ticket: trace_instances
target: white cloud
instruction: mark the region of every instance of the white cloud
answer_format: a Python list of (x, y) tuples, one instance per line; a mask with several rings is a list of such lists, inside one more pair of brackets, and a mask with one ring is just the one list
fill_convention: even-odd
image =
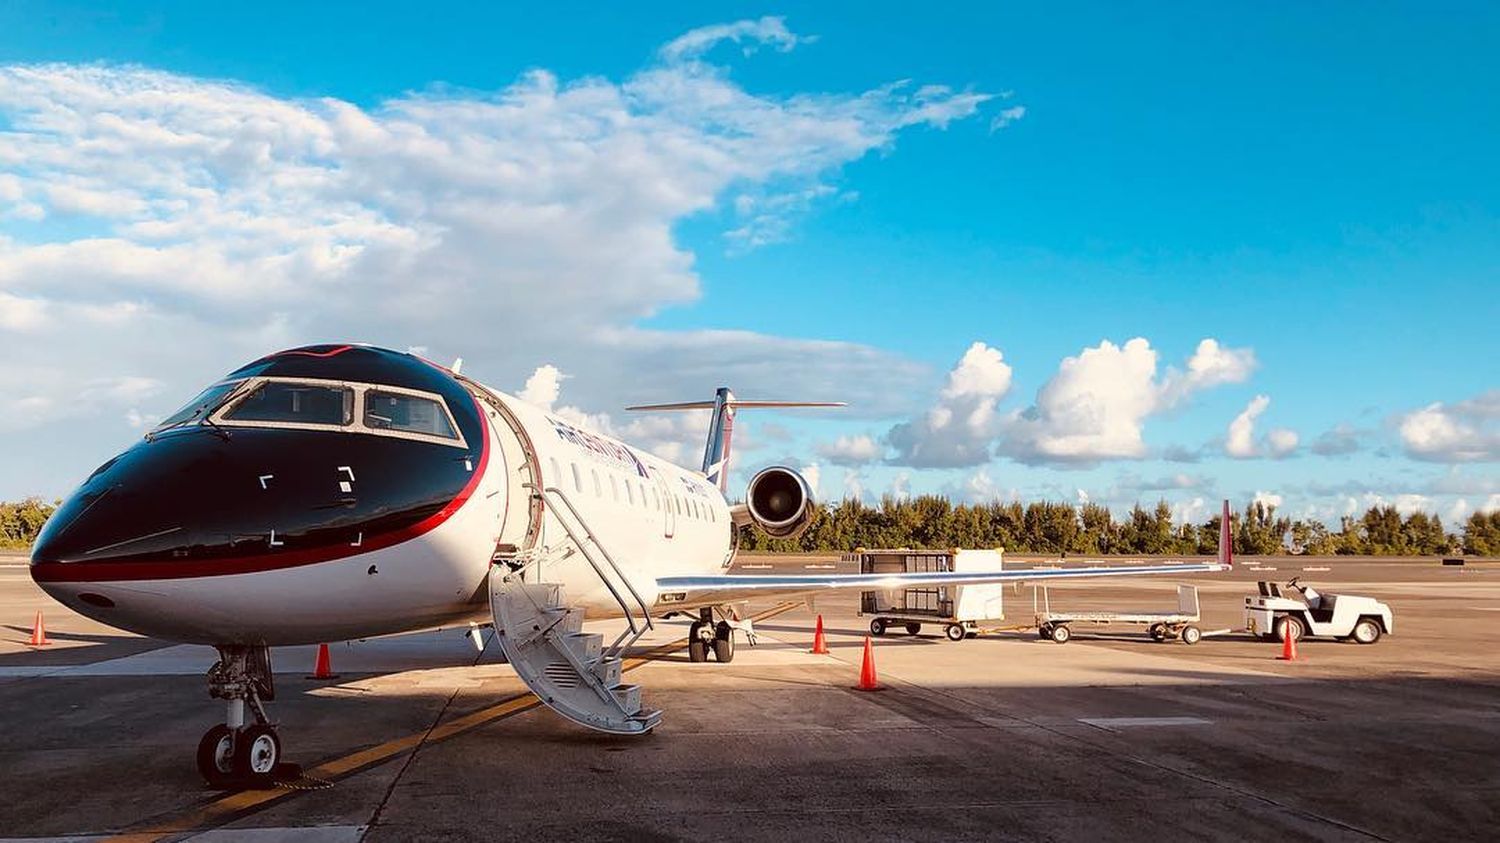
[(550, 411), (560, 395), (562, 381), (565, 377), (555, 365), (545, 364), (536, 369), (526, 381), (522, 389), (517, 395), (520, 400)]
[(911, 476), (909, 472), (899, 472), (892, 480), (888, 492), (892, 498), (899, 501), (908, 499), (912, 496), (911, 487)]
[(892, 462), (917, 467), (948, 467), (977, 465), (989, 461), (991, 444), (1001, 421), (996, 412), (997, 403), (1010, 389), (1012, 371), (999, 350), (975, 341), (949, 373), (936, 405), (921, 417), (894, 426), (885, 437), (898, 454)]
[[(891, 147), (907, 126), (941, 127), (973, 115), (987, 95), (897, 84), (854, 93), (754, 94), (700, 57), (721, 38), (788, 46), (783, 24), (762, 21), (694, 32), (667, 49), (674, 60), (650, 65), (620, 81), (589, 77), (568, 81), (538, 70), (493, 93), (412, 93), (366, 108), (334, 99), (284, 99), (241, 85), (134, 67), (53, 65), (0, 65), (0, 164), (10, 213), (0, 219), (0, 338), (8, 346), (0, 381), (5, 429), (16, 431), (81, 411), (71, 393), (86, 378), (150, 374), (164, 383), (160, 394), (137, 409), (144, 415), (164, 413), (221, 373), (280, 347), (332, 339), (430, 347), (437, 359), (467, 358), (466, 373), (491, 382), (513, 382), (533, 369), (540, 348), (595, 409), (731, 384), (742, 392), (824, 394), (853, 399), (871, 416), (896, 412), (926, 373), (922, 366), (867, 346), (730, 331), (651, 331), (637, 321), (701, 295), (692, 255), (673, 239), (680, 222), (739, 196), (824, 196), (844, 165)], [(738, 224), (768, 229), (776, 214), (805, 215), (808, 203), (755, 202)], [(34, 203), (43, 222), (10, 228), (14, 203)], [(57, 222), (46, 211), (88, 215), (81, 224)]]
[(1255, 436), (1255, 423), (1270, 405), (1270, 398), (1265, 395), (1257, 395), (1247, 404), (1246, 408), (1231, 421), (1227, 429), (1224, 444), (1224, 451), (1228, 456), (1238, 459), (1245, 459), (1266, 456), (1277, 459), (1282, 459), (1293, 455), (1297, 450), (1301, 438), (1296, 431), (1286, 428), (1274, 428), (1258, 441)]
[(1275, 428), (1268, 432), (1266, 440), (1268, 453), (1274, 458), (1282, 458), (1290, 455), (1296, 451), (1301, 437), (1293, 430), (1285, 428)]
[(1211, 339), (1204, 339), (1188, 362), (1186, 373), (1171, 369), (1158, 381), (1156, 352), (1145, 338), (1136, 337), (1119, 346), (1107, 340), (1063, 360), (1056, 375), (1039, 390), (1035, 405), (1010, 417), (1001, 449), (1022, 462), (1091, 462), (1103, 459), (1139, 458), (1146, 455), (1143, 428), (1146, 418), (1180, 404), (1196, 391), (1247, 378), (1255, 363), (1250, 349), (1227, 349)]
[(1261, 491), (1257, 490), (1253, 496), (1252, 501), (1267, 507), (1278, 508), (1282, 507), (1285, 498), (1279, 494)]
[(878, 460), (882, 451), (881, 447), (870, 435), (858, 435), (856, 436), (840, 436), (834, 442), (819, 445), (816, 449), (819, 455), (836, 465), (851, 466), (865, 464)]
[(1399, 432), (1407, 454), (1416, 459), (1446, 463), (1492, 461), (1500, 459), (1500, 390), (1490, 390), (1471, 399), (1451, 404), (1436, 402), (1402, 417), (1399, 423)]
[(843, 500), (863, 500), (864, 494), (864, 477), (858, 469), (846, 469), (843, 480)]
[(816, 36), (797, 36), (786, 27), (784, 18), (776, 16), (764, 16), (757, 20), (746, 19), (730, 23), (710, 25), (694, 29), (676, 38), (661, 48), (660, 54), (665, 60), (672, 61), (697, 59), (723, 40), (743, 45), (744, 53), (749, 56), (759, 45), (769, 45), (782, 52), (791, 51), (798, 43), (807, 43), (816, 40)]
[(1361, 441), (1365, 433), (1346, 423), (1340, 423), (1333, 428), (1322, 433), (1310, 445), (1311, 452), (1321, 456), (1341, 456), (1357, 452), (1361, 446)]
[(1027, 112), (1026, 107), (1018, 105), (1002, 109), (991, 121), (989, 129), (993, 132), (1005, 128), (1024, 117)]
[(821, 466), (818, 463), (815, 462), (806, 464), (801, 467), (800, 472), (816, 500), (820, 497)]

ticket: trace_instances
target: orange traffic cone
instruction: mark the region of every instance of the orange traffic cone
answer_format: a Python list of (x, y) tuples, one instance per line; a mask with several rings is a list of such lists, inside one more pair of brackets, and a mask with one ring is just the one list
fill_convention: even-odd
[(49, 645), (51, 642), (47, 639), (42, 612), (38, 610), (35, 616), (33, 629), (29, 643), (30, 646), (42, 646)]
[(810, 652), (813, 654), (829, 654), (829, 650), (826, 643), (822, 615), (818, 614), (812, 648)]
[(319, 645), (315, 664), (314, 673), (306, 678), (322, 680), (338, 678), (338, 675), (333, 673), (331, 667), (331, 659), (328, 645), (324, 643)]
[(1279, 660), (1294, 661), (1298, 660), (1296, 642), (1296, 638), (1292, 631), (1292, 626), (1290, 622), (1283, 622), (1284, 638), (1283, 649), (1282, 653), (1278, 658)]
[(871, 638), (867, 634), (865, 638), (863, 660), (858, 689), (868, 691), (878, 690), (879, 686), (874, 663)]

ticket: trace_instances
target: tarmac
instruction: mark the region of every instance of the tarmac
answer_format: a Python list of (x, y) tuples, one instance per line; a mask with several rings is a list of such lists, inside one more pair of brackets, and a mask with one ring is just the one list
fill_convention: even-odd
[[(832, 655), (810, 654), (814, 614), (804, 602), (754, 601), (758, 646), (740, 644), (732, 664), (688, 663), (683, 619), (662, 622), (626, 666), (664, 720), (648, 737), (620, 738), (589, 732), (542, 708), (492, 649), (478, 654), (459, 629), (332, 645), (335, 680), (311, 681), (314, 647), (276, 649), (277, 718), (288, 758), (307, 768), (297, 787), (228, 794), (207, 789), (193, 768), (199, 734), (223, 716), (202, 681), (213, 651), (139, 638), (89, 621), (48, 600), (31, 581), (23, 558), (0, 558), (0, 838), (66, 840), (323, 841), (469, 839), (702, 840), (1182, 840), (1490, 840), (1500, 813), (1500, 562), (1443, 567), (1435, 560), (1241, 559), (1233, 573), (1198, 578), (1206, 629), (1240, 627), (1242, 603), (1258, 579), (1302, 577), (1326, 590), (1365, 594), (1392, 604), (1396, 632), (1373, 645), (1307, 640), (1296, 663), (1276, 660), (1280, 646), (1231, 633), (1192, 645), (1152, 642), (1137, 628), (1075, 628), (1074, 640), (1061, 646), (1021, 630), (1033, 612), (1029, 587), (1007, 593), (1005, 629), (951, 643), (937, 626), (873, 639), (881, 690), (855, 689), (868, 619), (857, 616), (858, 592), (818, 599)], [(1176, 580), (1070, 582), (1050, 590), (1053, 608), (1172, 609)], [(832, 564), (828, 557), (747, 557), (744, 572), (792, 572)], [(36, 610), (44, 609), (51, 646), (25, 646)]]

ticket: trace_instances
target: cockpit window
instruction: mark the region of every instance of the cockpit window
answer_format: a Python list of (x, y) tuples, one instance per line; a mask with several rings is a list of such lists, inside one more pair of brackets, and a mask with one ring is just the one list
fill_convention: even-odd
[(224, 415), (224, 420), (231, 422), (276, 422), (302, 424), (344, 426), (352, 421), (353, 391), (347, 387), (293, 382), (268, 381), (258, 386)]
[(243, 383), (243, 380), (230, 380), (214, 384), (208, 387), (178, 410), (170, 415), (153, 429), (158, 431), (184, 424), (199, 421), (218, 406), (224, 399)]
[(429, 435), (452, 439), (457, 437), (443, 405), (429, 398), (372, 389), (365, 392), (363, 422), (366, 427), (376, 430), (388, 430)]

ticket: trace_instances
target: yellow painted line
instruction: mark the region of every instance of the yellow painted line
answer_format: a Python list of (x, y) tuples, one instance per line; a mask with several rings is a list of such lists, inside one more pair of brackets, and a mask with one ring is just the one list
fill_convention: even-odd
[[(331, 781), (351, 775), (366, 767), (389, 760), (422, 745), (447, 739), (486, 724), (543, 705), (535, 694), (527, 692), (475, 712), (442, 722), (431, 730), (405, 736), (329, 761), (303, 772), (307, 776)], [(144, 828), (105, 838), (104, 843), (153, 843), (178, 834), (201, 831), (224, 824), (239, 815), (302, 792), (291, 789), (242, 790), (175, 817), (151, 823)], [(684, 638), (655, 647), (640, 656), (628, 658), (622, 664), (622, 673), (635, 669), (655, 659), (686, 647), (688, 639)], [(798, 607), (802, 603), (785, 603), (752, 617), (753, 623), (767, 620)]]

